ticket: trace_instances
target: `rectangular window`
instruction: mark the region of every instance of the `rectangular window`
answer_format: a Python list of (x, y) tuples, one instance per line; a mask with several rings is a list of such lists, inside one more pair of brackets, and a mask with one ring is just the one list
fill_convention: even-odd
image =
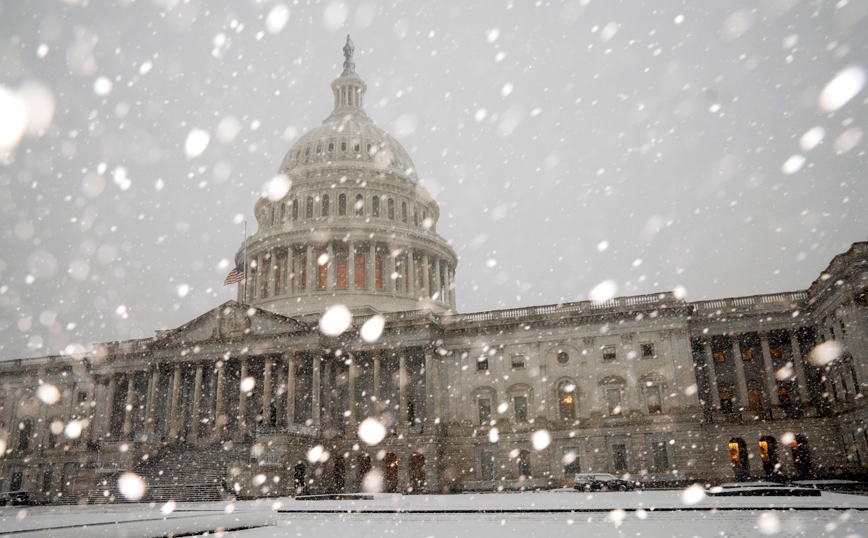
[(606, 362), (615, 361), (617, 357), (616, 348), (614, 345), (602, 346), (602, 359)]
[(719, 363), (725, 363), (725, 354), (722, 350), (717, 352), (713, 352), (713, 358), (714, 362)]
[(354, 270), (354, 284), (357, 289), (365, 289), (366, 285), (365, 262), (365, 255), (362, 253), (355, 253)]
[(719, 394), (721, 405), (721, 410), (725, 413), (733, 413), (733, 405), (731, 392), (727, 391), (721, 391)]
[(516, 422), (522, 423), (527, 422), (528, 418), (527, 409), (527, 396), (515, 396), (513, 400), (515, 413), (515, 418)]
[(750, 410), (755, 411), (760, 411), (762, 408), (760, 391), (757, 389), (748, 389), (748, 401)]
[(377, 253), (375, 256), (375, 283), (376, 289), (383, 289), (384, 285), (383, 272), (384, 270), (383, 265), (383, 258), (381, 254)]
[(748, 348), (749, 349), (742, 349), (741, 351), (742, 359), (744, 362), (748, 362), (752, 361), (753, 358), (752, 353), (752, 349)]
[(336, 252), (336, 288), (347, 288), (348, 284), (348, 257), (347, 252), (343, 251)]
[(278, 257), (274, 268), (275, 274), (275, 295), (280, 295), (283, 291), (283, 270), (285, 259), (282, 255)]
[(307, 255), (303, 254), (300, 259), (299, 268), (299, 279), (297, 289), (299, 291), (304, 291), (307, 286)]
[(495, 476), (495, 454), (491, 451), (481, 451), (480, 471), (481, 479), (484, 480), (494, 480)]
[(640, 345), (641, 351), (641, 355), (643, 359), (650, 359), (655, 357), (655, 351), (653, 343), (642, 343)]
[(491, 419), (491, 400), (487, 398), (481, 398), (477, 400), (479, 421), (480, 425), (486, 425), (490, 423)]
[(606, 397), (608, 405), (609, 411), (610, 416), (620, 416), (622, 411), (621, 406), (621, 390), (616, 388), (614, 389), (606, 389)]
[(512, 355), (511, 358), (512, 369), (525, 369), (525, 355)]
[(619, 473), (626, 473), (628, 469), (627, 460), (627, 452), (625, 444), (612, 444), (612, 459), (614, 472)]
[(669, 462), (666, 444), (662, 442), (655, 442), (653, 446), (653, 454), (654, 468), (658, 471), (669, 471)]
[(328, 271), (328, 267), (330, 260), (318, 266), (318, 289), (327, 289)]
[(480, 356), (477, 360), (476, 364), (476, 368), (477, 372), (488, 371), (489, 369), (489, 364), (487, 356)]
[(41, 492), (50, 492), (51, 490), (52, 476), (53, 474), (50, 466), (43, 471), (42, 482), (42, 487)]
[(564, 474), (575, 474), (580, 473), (580, 465), (578, 453), (578, 448), (574, 447), (565, 447), (563, 450), (563, 456), (562, 460), (564, 465)]
[(658, 414), (662, 412), (662, 404), (659, 386), (653, 385), (646, 387), (646, 397), (649, 414)]

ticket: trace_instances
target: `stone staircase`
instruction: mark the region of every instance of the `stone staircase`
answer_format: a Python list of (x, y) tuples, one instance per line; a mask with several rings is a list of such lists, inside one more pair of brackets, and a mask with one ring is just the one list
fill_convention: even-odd
[(242, 446), (226, 450), (220, 443), (204, 447), (194, 447), (183, 445), (169, 445), (155, 457), (139, 464), (132, 470), (144, 479), (149, 488), (141, 502), (165, 502), (169, 500), (180, 502), (212, 501), (221, 500), (231, 493), (227, 490), (226, 479), (228, 465), (234, 461), (246, 461), (250, 458), (248, 446)]

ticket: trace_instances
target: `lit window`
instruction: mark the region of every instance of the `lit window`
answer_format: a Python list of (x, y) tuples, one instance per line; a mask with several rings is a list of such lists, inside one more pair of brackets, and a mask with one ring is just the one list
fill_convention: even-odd
[(744, 362), (748, 362), (752, 361), (753, 358), (752, 353), (752, 349), (748, 348), (749, 349), (742, 349), (741, 351), (742, 359)]
[(616, 348), (614, 345), (602, 346), (602, 355), (603, 361), (609, 362), (616, 360), (617, 356), (616, 352)]
[(713, 358), (714, 362), (719, 363), (725, 363), (725, 352), (721, 351), (717, 351), (719, 352), (713, 352)]
[(525, 369), (525, 356), (519, 354), (517, 355), (512, 355), (511, 360), (511, 364), (513, 369)]
[(759, 389), (748, 389), (748, 401), (750, 410), (754, 411), (758, 411), (762, 409), (761, 398)]
[(783, 351), (781, 347), (779, 346), (771, 346), (770, 349), (770, 354), (773, 359), (781, 359), (783, 355)]
[(575, 385), (571, 383), (565, 383), (560, 386), (558, 392), (560, 416), (562, 420), (576, 420), (576, 404)]
[(640, 345), (641, 353), (641, 357), (644, 359), (650, 359), (655, 357), (654, 343), (643, 343)]

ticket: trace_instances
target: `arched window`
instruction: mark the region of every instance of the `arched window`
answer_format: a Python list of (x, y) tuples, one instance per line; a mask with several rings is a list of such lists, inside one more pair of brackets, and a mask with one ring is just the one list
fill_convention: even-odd
[(322, 217), (326, 217), (330, 216), (330, 200), (329, 195), (323, 195), (321, 205), (321, 213)]
[(314, 205), (313, 198), (309, 196), (306, 200), (305, 216), (308, 220), (309, 219), (313, 218), (314, 209)]
[(775, 438), (771, 436), (764, 436), (760, 438), (759, 443), (760, 453), (763, 465), (764, 471), (767, 475), (777, 473), (780, 467), (778, 459), (778, 455), (777, 442)]
[(29, 419), (23, 419), (19, 424), (18, 450), (24, 451), (28, 449), (30, 445), (30, 441), (32, 433), (33, 426), (33, 422)]
[(577, 388), (575, 382), (568, 380), (563, 380), (558, 385), (558, 399), (559, 413), (561, 420), (568, 421), (572, 421), (576, 419), (577, 397)]
[(364, 198), (362, 194), (357, 194), (355, 198), (354, 209), (356, 216), (364, 216)]
[(341, 144), (341, 151), (344, 152), (347, 150), (347, 145), (346, 141), (342, 141)]
[(610, 416), (621, 416), (623, 411), (622, 402), (623, 391), (626, 386), (626, 381), (622, 378), (618, 376), (609, 376), (599, 381), (599, 385), (603, 387)]
[(317, 144), (316, 151), (317, 154), (321, 154), (322, 150), (322, 148), (321, 144)]
[(518, 456), (518, 461), (519, 475), (528, 478), (532, 477), (531, 464), (531, 455), (530, 451), (526, 450), (520, 450)]
[(292, 202), (292, 220), (297, 222), (299, 213), (298, 208), (298, 201), (299, 200), (295, 199)]
[(419, 214), (418, 207), (414, 206), (413, 211), (413, 222), (414, 226), (418, 226), (419, 224)]
[(347, 199), (346, 194), (340, 193), (338, 201), (338, 216), (347, 216)]
[(282, 203), (280, 207), (280, 222), (286, 222), (286, 205)]
[(731, 458), (731, 464), (733, 468), (736, 480), (741, 481), (745, 480), (750, 476), (748, 459), (747, 446), (744, 440), (740, 438), (732, 438), (728, 445)]
[(406, 202), (402, 202), (401, 207), (401, 219), (403, 223), (407, 223), (407, 206)]
[(390, 198), (388, 200), (387, 207), (388, 219), (390, 220), (394, 220), (395, 218), (395, 209), (394, 200)]
[(329, 142), (328, 149), (329, 152), (333, 152), (334, 148), (334, 142)]
[(380, 218), (380, 201), (379, 197), (375, 195), (372, 199), (372, 218)]

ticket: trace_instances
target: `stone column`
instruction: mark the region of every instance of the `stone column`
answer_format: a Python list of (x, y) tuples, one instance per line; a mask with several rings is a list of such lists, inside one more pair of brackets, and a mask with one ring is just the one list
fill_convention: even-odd
[(222, 438), (221, 433), (226, 423), (226, 419), (224, 416), (224, 401), (225, 379), (225, 371), (226, 367), (225, 362), (221, 362), (217, 369), (217, 383), (215, 391), (214, 414), (214, 435), (218, 438)]
[[(239, 385), (238, 399), (239, 397), (238, 410), (239, 417), (237, 422), (238, 426), (238, 431), (234, 432), (236, 439), (243, 439), (247, 433), (247, 422), (246, 418), (247, 412), (247, 399), (248, 393), (240, 390), (240, 386)], [(240, 362), (240, 384), (248, 375), (248, 365), (247, 358), (243, 357)]]
[(191, 414), (192, 436), (191, 434), (192, 440), (198, 442), (200, 430), (200, 414), (202, 393), (203, 371), (203, 365), (201, 361), (196, 363), (195, 372), (194, 390)]
[(432, 429), (436, 419), (439, 418), (439, 403), (435, 389), (436, 385), (437, 367), (435, 363), (435, 356), (432, 349), (426, 347), (425, 352), (425, 392), (426, 404), (425, 408), (426, 412), (424, 427), (427, 433)]
[(710, 341), (706, 340), (704, 343), (704, 351), (706, 359), (706, 371), (709, 383), (709, 390), (711, 395), (712, 409), (719, 410), (721, 406), (720, 394), (717, 382), (713, 354)]
[(378, 418), (382, 410), (381, 399), (381, 357), (379, 353), (375, 353), (373, 359), (373, 379), (374, 385), (373, 390), (373, 394), (375, 402), (375, 413)]
[(135, 371), (130, 371), (125, 374), (127, 378), (127, 392), (125, 400), (125, 412), (123, 426), (123, 434), (125, 438), (131, 434), (132, 430), (132, 419), (134, 398), (135, 396), (134, 389)]
[(797, 336), (795, 332), (788, 331), (792, 350), (792, 359), (796, 376), (800, 398), (800, 408), (811, 402), (811, 398), (807, 383), (803, 360)]
[(306, 251), (306, 289), (307, 294), (316, 290), (315, 284), (318, 275), (314, 273), (314, 268), (318, 268), (316, 260), (314, 260), (314, 251), (312, 245), (308, 245)]
[(408, 294), (412, 297), (418, 299), (419, 295), (417, 292), (417, 282), (416, 263), (414, 251), (408, 247), (407, 254), (407, 258), (409, 269)]
[(390, 250), (387, 257), (386, 255), (386, 261), (387, 263), (384, 278), (386, 278), (386, 282), (385, 289), (390, 292), (397, 292), (397, 280), (392, 277), (396, 270), (395, 258)]
[(263, 408), (263, 423), (270, 426), (272, 419), (271, 405), (272, 399), (272, 360), (267, 358), (264, 365), (263, 388), (262, 404)]
[(179, 419), (178, 421), (180, 403), (181, 363), (176, 363), (174, 369), (170, 413), (169, 417), (170, 421), (169, 436), (173, 438), (178, 436), (179, 432)]
[(347, 272), (347, 289), (351, 291), (355, 289), (355, 243), (352, 241), (348, 241), (348, 249)]
[(376, 290), (376, 244), (372, 241), (369, 247), (369, 255), (366, 261), (367, 268), (366, 275), (366, 288), (369, 290)]
[(151, 376), (149, 380), (145, 414), (145, 431), (150, 434), (155, 434), (155, 405), (159, 384), (159, 366), (152, 366)]
[(326, 289), (330, 291), (334, 289), (336, 284), (336, 266), (334, 257), (335, 255), (334, 242), (330, 240), (327, 245), (327, 253), (328, 257), (327, 268), (327, 276)]
[(277, 296), (276, 275), (276, 267), (278, 263), (277, 250), (273, 248), (270, 252), (263, 255), (263, 260), (267, 260), (267, 264), (269, 265), (268, 276), (268, 288), (270, 296)]
[(321, 388), (321, 361), (322, 359), (318, 353), (315, 354), (313, 359), (312, 380), (312, 407), (312, 417), (313, 425), (318, 428), (320, 426), (321, 414), (320, 392)]
[(449, 305), (454, 311), (456, 306), (455, 301), (455, 267), (448, 268), (449, 274), (449, 280), (448, 284), (449, 288)]
[(423, 252), (422, 257), (422, 296), (426, 299), (430, 299), (432, 294), (431, 292), (430, 279), (430, 272), (429, 257), (427, 252)]
[(774, 364), (770, 353), (770, 349), (768, 337), (768, 333), (761, 333), (761, 343), (763, 358), (763, 365), (764, 375), (769, 396), (769, 400), (772, 406), (779, 406), (780, 402), (777, 391), (777, 382), (775, 376)]
[(288, 368), (286, 389), (287, 393), (287, 401), (286, 416), (287, 424), (289, 425), (295, 423), (295, 380), (296, 360), (294, 354), (289, 354), (285, 356)]
[(356, 404), (357, 397), (356, 392), (356, 379), (358, 375), (357, 360), (356, 356), (350, 355), (350, 359), (348, 377), (348, 400), (347, 404), (349, 414), (348, 418), (349, 432), (346, 432), (351, 436), (356, 436), (358, 427)]
[(442, 292), (443, 288), (441, 278), (441, 261), (439, 258), (435, 258), (434, 262), (435, 278), (434, 293), (431, 294), (437, 293), (437, 300), (442, 303), (446, 303), (447, 301)]
[(747, 387), (746, 378), (744, 370), (744, 366), (737, 334), (731, 337), (732, 345), (732, 349), (734, 357), (734, 369), (736, 380), (736, 384), (738, 403), (738, 408), (747, 408), (748, 404)]
[(399, 433), (406, 433), (408, 430), (408, 404), (409, 400), (408, 395), (408, 388), (409, 380), (407, 374), (407, 364), (406, 350), (402, 349), (399, 353), (399, 420), (398, 429)]

